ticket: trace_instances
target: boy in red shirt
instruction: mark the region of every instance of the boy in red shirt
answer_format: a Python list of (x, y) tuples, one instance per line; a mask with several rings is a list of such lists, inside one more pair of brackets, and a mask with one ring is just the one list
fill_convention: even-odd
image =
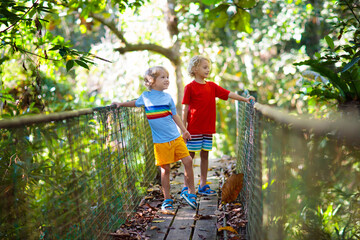
[[(216, 118), (216, 97), (225, 100), (229, 98), (245, 102), (250, 103), (250, 100), (255, 100), (254, 97), (245, 98), (235, 93), (229, 91), (212, 82), (206, 81), (204, 80), (209, 77), (210, 69), (210, 61), (208, 58), (201, 56), (195, 56), (190, 61), (188, 68), (189, 73), (194, 79), (193, 81), (185, 86), (182, 104), (184, 104), (183, 115), (183, 121), (191, 135), (191, 140), (187, 140), (187, 146), (191, 157), (194, 158), (196, 152), (200, 152), (201, 161), (200, 166), (201, 173), (200, 178), (200, 184), (198, 188), (198, 193), (202, 195), (216, 195), (216, 192), (207, 185), (208, 157), (209, 151), (212, 150), (212, 135), (216, 132), (215, 128)], [(188, 187), (184, 187), (183, 192), (187, 191)]]

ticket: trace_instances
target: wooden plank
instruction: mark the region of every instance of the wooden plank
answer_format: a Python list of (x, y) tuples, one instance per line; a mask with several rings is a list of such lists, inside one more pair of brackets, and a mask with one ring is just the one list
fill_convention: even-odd
[(173, 240), (183, 240), (190, 239), (190, 237), (194, 227), (194, 221), (195, 223), (194, 217), (196, 214), (196, 210), (193, 209), (185, 203), (188, 206), (186, 206), (179, 208), (177, 212), (166, 239)]
[[(154, 218), (151, 223), (148, 227), (144, 235), (145, 235), (146, 239), (157, 240), (161, 240), (166, 238), (167, 233), (175, 215), (162, 214), (161, 212), (158, 212), (158, 217)], [(175, 212), (176, 214), (176, 209)]]
[[(161, 240), (166, 238), (167, 234), (175, 216), (175, 215), (173, 215), (163, 214), (160, 209), (157, 213), (158, 217), (154, 218), (151, 223), (148, 227), (145, 233), (145, 237), (148, 239), (155, 240)], [(171, 194), (173, 198), (174, 202), (173, 206), (175, 210), (175, 214), (178, 210), (179, 206), (181, 202), (178, 196), (182, 188), (182, 184), (171, 184), (170, 189)], [(173, 180), (179, 181), (179, 177), (177, 177)]]
[[(196, 210), (192, 209), (187, 203), (187, 202), (180, 197), (180, 193), (182, 189), (183, 185), (182, 184), (179, 190), (178, 186), (174, 186), (174, 190), (178, 190), (178, 191), (174, 196), (180, 205), (173, 222), (170, 228), (166, 239), (171, 240), (185, 240), (190, 239), (191, 233), (193, 232), (194, 222), (194, 217), (196, 214)], [(184, 182), (184, 174), (178, 176), (173, 180), (176, 182)], [(198, 175), (200, 171), (199, 167), (194, 167), (194, 176), (196, 180)], [(178, 171), (184, 173), (184, 168), (183, 163)]]
[[(150, 223), (145, 233), (145, 237), (152, 240), (158, 240), (167, 238), (168, 239), (172, 239), (167, 237), (167, 234), (172, 227), (171, 225), (175, 217), (174, 215), (162, 214), (160, 210), (158, 213), (159, 217), (153, 219), (151, 225)], [(174, 207), (176, 215), (180, 205), (185, 206), (182, 202), (180, 197), (180, 193), (183, 187), (184, 178), (184, 174), (176, 176), (170, 183), (170, 189), (171, 195), (174, 201)], [(182, 163), (178, 171), (180, 173), (184, 173), (184, 168)]]
[(200, 199), (200, 205), (198, 211), (197, 219), (195, 225), (195, 230), (192, 239), (195, 240), (205, 239), (210, 240), (215, 240), (217, 235), (217, 217), (215, 214), (216, 209), (217, 211), (218, 205), (218, 197), (216, 196), (202, 196)]
[[(192, 238), (194, 240), (204, 240), (202, 239), (211, 240), (215, 240), (217, 237), (217, 217), (215, 213), (218, 208), (218, 195), (213, 196), (200, 196), (200, 202), (197, 219), (195, 225), (195, 229)], [(212, 162), (213, 167), (208, 172), (208, 181), (211, 182), (210, 187), (219, 193), (219, 178), (215, 176), (213, 169), (217, 163)]]
[[(215, 212), (217, 210), (218, 198), (217, 196), (198, 196), (199, 207), (198, 212), (190, 207), (185, 200), (181, 199), (179, 194), (183, 186), (183, 180), (184, 175), (182, 174), (176, 176), (171, 182), (171, 194), (174, 200), (174, 207), (176, 210), (176, 215), (174, 216), (159, 213), (159, 217), (154, 219), (152, 223), (149, 226), (145, 234), (146, 239), (157, 240), (164, 239), (173, 240), (202, 239), (216, 239), (217, 229), (216, 223), (217, 219)], [(214, 176), (214, 174), (211, 169), (208, 173), (208, 179), (211, 183), (210, 185), (214, 190), (219, 191), (218, 182), (218, 178)], [(200, 169), (199, 165), (194, 165), (195, 188), (199, 185)], [(210, 216), (210, 219), (201, 219), (196, 221), (195, 217), (197, 213), (203, 216)], [(177, 171), (183, 174), (184, 168), (181, 163), (181, 167)], [(211, 163), (217, 165), (215, 162), (209, 162)], [(157, 229), (151, 230), (152, 227)]]

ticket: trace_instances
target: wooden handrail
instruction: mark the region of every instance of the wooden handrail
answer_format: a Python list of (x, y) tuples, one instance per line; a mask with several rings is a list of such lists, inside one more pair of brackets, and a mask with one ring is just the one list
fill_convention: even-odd
[(19, 127), (32, 124), (45, 122), (58, 121), (63, 120), (68, 118), (77, 117), (82, 115), (91, 114), (95, 111), (91, 108), (87, 109), (78, 110), (61, 112), (56, 113), (44, 114), (29, 115), (16, 117), (11, 119), (0, 120), (0, 128), (12, 128)]
[(317, 134), (325, 134), (330, 133), (336, 131), (337, 135), (344, 137), (348, 139), (360, 142), (360, 123), (359, 119), (339, 119), (334, 121), (326, 119), (309, 119), (304, 117), (291, 115), (287, 113), (266, 105), (258, 103), (254, 103), (254, 108), (258, 111), (264, 116), (273, 120), (279, 123), (287, 125), (291, 128), (301, 130), (305, 129)]

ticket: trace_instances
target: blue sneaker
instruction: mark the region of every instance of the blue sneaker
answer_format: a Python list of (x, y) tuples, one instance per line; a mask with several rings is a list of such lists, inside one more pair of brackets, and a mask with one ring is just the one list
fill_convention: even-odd
[(202, 195), (210, 196), (218, 194), (215, 192), (217, 191), (212, 190), (209, 185), (204, 185), (201, 189), (200, 184), (198, 188), (198, 192), (201, 196)]
[(171, 199), (165, 199), (163, 203), (162, 202), (161, 210), (164, 211), (172, 211), (174, 210), (173, 205), (173, 200)]
[(199, 206), (198, 205), (196, 201), (197, 196), (194, 194), (189, 194), (187, 190), (188, 190), (186, 186), (182, 191), (180, 195), (193, 209), (195, 209)]
[(181, 191), (180, 196), (181, 197), (183, 198), (183, 194), (186, 193), (188, 193), (188, 187), (184, 187)]

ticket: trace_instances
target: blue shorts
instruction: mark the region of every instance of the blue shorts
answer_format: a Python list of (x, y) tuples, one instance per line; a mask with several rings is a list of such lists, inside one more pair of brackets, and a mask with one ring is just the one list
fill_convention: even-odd
[(212, 134), (193, 134), (195, 135), (191, 135), (191, 137), (192, 139), (187, 141), (186, 145), (189, 151), (192, 152), (197, 152), (203, 150), (207, 151), (211, 151), (212, 149), (213, 140), (212, 139)]

